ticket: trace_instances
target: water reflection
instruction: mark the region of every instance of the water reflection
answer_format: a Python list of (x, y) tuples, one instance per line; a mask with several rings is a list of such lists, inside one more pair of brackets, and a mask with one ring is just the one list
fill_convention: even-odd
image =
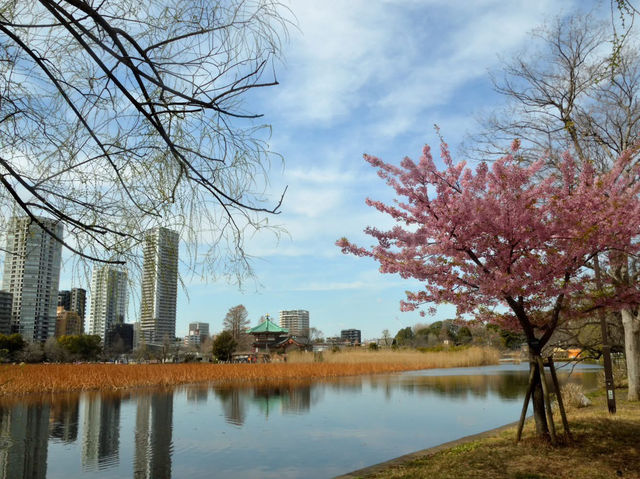
[(82, 466), (85, 471), (108, 468), (118, 463), (120, 424), (120, 412), (121, 398), (113, 395), (91, 394), (85, 404), (85, 412), (83, 426), (84, 431), (82, 453)]
[(64, 443), (71, 443), (77, 440), (79, 423), (79, 407), (80, 401), (78, 393), (61, 397), (56, 401), (51, 404), (49, 424), (49, 436), (51, 439), (58, 440)]
[[(420, 372), (362, 377), (349, 377), (327, 382), (296, 381), (291, 383), (238, 387), (199, 385), (168, 390), (109, 393), (72, 394), (15, 400), (0, 405), (0, 479), (15, 478), (75, 477), (87, 471), (97, 476), (169, 479), (173, 477), (208, 477), (214, 470), (221, 477), (325, 477), (516, 420), (527, 379), (526, 367), (516, 368), (495, 368)], [(572, 380), (582, 382), (588, 388), (596, 386), (597, 372), (573, 374)], [(285, 456), (293, 459), (284, 464), (277, 458)], [(376, 421), (367, 421), (366, 417), (377, 417)]]
[[(244, 425), (249, 406), (256, 406), (263, 416), (267, 418), (273, 413), (298, 415), (311, 411), (312, 384), (296, 383), (268, 386), (257, 386), (249, 388), (232, 388), (228, 387), (211, 389), (222, 405), (226, 422), (236, 426)], [(189, 398), (189, 392), (186, 397)]]
[(171, 474), (173, 403), (173, 391), (164, 391), (153, 394), (143, 394), (138, 397), (136, 414), (135, 435), (134, 471), (133, 478), (138, 479), (169, 479)]
[(0, 407), (0, 478), (16, 478), (45, 479), (47, 470), (47, 445), (49, 425), (49, 414), (50, 408), (48, 404), (30, 404), (26, 405), (18, 404), (10, 408)]

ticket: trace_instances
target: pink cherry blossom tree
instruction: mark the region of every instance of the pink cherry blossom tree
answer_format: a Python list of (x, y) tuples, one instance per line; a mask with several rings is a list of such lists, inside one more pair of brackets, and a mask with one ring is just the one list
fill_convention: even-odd
[(397, 225), (387, 231), (368, 226), (365, 230), (378, 243), (368, 248), (360, 247), (343, 238), (336, 242), (343, 252), (372, 258), (380, 263), (380, 271), (424, 281), (424, 289), (408, 293), (400, 308), (407, 311), (435, 304), (456, 304), (458, 317), (476, 316), (499, 322), (501, 326), (522, 330), (526, 336), (531, 361), (532, 395), (537, 435), (549, 436), (539, 367), (541, 355), (559, 324), (584, 312), (585, 308), (618, 307), (638, 299), (638, 293), (611, 288), (595, 289), (591, 264), (596, 253), (608, 258), (610, 252), (636, 255), (638, 247), (632, 240), (640, 230), (640, 211), (638, 169), (633, 163), (633, 151), (624, 153), (609, 172), (599, 175), (588, 163), (578, 167), (570, 155), (565, 155), (558, 174), (542, 175), (543, 160), (531, 165), (520, 165), (516, 156), (519, 143), (514, 141), (512, 153), (489, 165), (481, 162), (474, 170), (461, 163), (454, 164), (445, 142), (441, 144), (442, 169), (437, 168), (427, 145), (417, 163), (406, 157), (397, 167), (365, 154), (365, 160), (378, 170), (378, 175), (395, 190), (397, 197), (393, 204), (367, 199), (367, 204), (392, 217)]

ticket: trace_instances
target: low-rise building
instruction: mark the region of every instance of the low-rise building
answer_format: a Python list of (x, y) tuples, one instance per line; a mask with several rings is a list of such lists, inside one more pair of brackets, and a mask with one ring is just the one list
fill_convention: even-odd
[(199, 347), (209, 336), (209, 323), (196, 322), (189, 324), (189, 328), (188, 335), (184, 339), (184, 345), (187, 346)]
[(254, 328), (251, 329), (247, 332), (254, 337), (253, 347), (255, 352), (268, 351), (272, 351), (276, 349), (277, 345), (287, 338), (289, 335), (289, 331), (285, 328), (279, 327), (268, 319), (267, 319)]
[(341, 331), (341, 341), (348, 341), (352, 346), (361, 344), (361, 330), (357, 329), (347, 329)]
[(84, 325), (81, 316), (75, 311), (68, 311), (62, 306), (58, 306), (57, 309), (56, 325), (55, 330), (55, 337), (59, 337), (67, 335), (79, 335), (84, 333)]

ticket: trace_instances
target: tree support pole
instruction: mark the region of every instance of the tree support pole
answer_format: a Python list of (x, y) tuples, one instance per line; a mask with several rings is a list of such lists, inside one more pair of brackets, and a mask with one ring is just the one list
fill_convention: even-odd
[[(607, 400), (608, 410), (610, 414), (615, 414), (616, 410), (616, 405), (614, 388), (614, 384), (610, 351), (610, 346), (608, 340), (608, 335), (606, 317), (605, 313), (600, 307), (599, 312), (599, 316), (601, 328), (603, 355), (605, 378), (605, 384), (607, 395)], [(600, 268), (598, 255), (596, 254), (593, 259), (594, 263), (594, 268), (597, 290), (602, 291), (601, 269)]]
[(521, 439), (522, 432), (526, 416), (526, 414), (533, 387), (534, 378), (535, 372), (535, 367), (533, 363), (530, 363), (530, 371), (527, 388), (525, 396), (524, 402), (519, 421), (517, 431), (516, 440), (517, 444)]
[(549, 389), (547, 384), (545, 375), (544, 370), (544, 365), (541, 356), (536, 355), (536, 360), (538, 364), (538, 369), (543, 392), (544, 401), (546, 410), (547, 421), (549, 428), (551, 443), (554, 448), (557, 444), (557, 439), (555, 429), (555, 425), (553, 419), (552, 411), (549, 394)]
[(558, 380), (552, 356), (548, 360), (550, 372), (555, 391), (562, 420), (564, 430), (567, 437), (571, 442), (573, 439), (570, 430), (565, 410)]

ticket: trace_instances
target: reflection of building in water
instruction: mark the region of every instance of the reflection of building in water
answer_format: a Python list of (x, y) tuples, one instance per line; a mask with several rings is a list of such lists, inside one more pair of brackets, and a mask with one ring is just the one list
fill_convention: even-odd
[(112, 398), (100, 395), (87, 397), (83, 427), (82, 465), (84, 469), (89, 470), (108, 467), (117, 464), (119, 444), (120, 410), (121, 399), (118, 397)]
[(134, 479), (169, 479), (171, 474), (172, 430), (173, 402), (173, 392), (139, 395), (137, 403), (135, 434)]
[(246, 407), (245, 403), (246, 393), (244, 393), (238, 389), (234, 388), (229, 388), (227, 389), (222, 389), (216, 390), (217, 396), (221, 399), (223, 407), (226, 422), (231, 424), (240, 426), (243, 425), (246, 417)]
[(79, 416), (79, 397), (76, 395), (55, 400), (51, 405), (51, 409), (49, 423), (49, 437), (60, 440), (66, 443), (77, 441)]
[(0, 437), (7, 438), (0, 448), (0, 479), (24, 478), (37, 479), (46, 478), (47, 461), (49, 406), (40, 404), (26, 405), (19, 404), (15, 406), (0, 409)]
[(285, 414), (299, 414), (310, 410), (311, 400), (311, 389), (310, 385), (287, 385), (272, 387), (258, 387), (254, 388), (252, 402), (258, 405), (267, 418), (273, 410), (279, 410)]
[(299, 414), (310, 410), (311, 400), (311, 386), (297, 386), (295, 387), (290, 387), (283, 390), (283, 394), (282, 409), (283, 413), (288, 413)]
[(195, 387), (189, 387), (186, 392), (186, 398), (188, 402), (206, 402), (208, 398), (208, 388), (193, 386)]

